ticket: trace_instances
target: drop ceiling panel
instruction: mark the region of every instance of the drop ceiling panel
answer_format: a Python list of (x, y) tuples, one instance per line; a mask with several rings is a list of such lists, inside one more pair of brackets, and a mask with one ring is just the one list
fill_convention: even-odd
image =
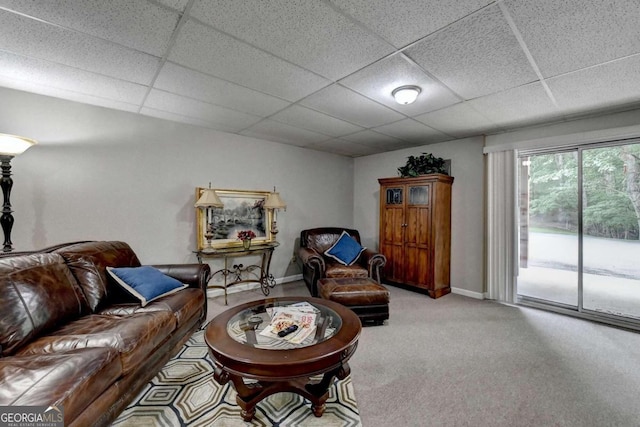
[(400, 139), (384, 134), (370, 130), (365, 130), (349, 135), (343, 136), (342, 139), (363, 145), (379, 148), (384, 148), (388, 150), (393, 150), (403, 148), (410, 145), (409, 143)]
[(527, 85), (468, 101), (467, 104), (499, 126), (507, 128), (515, 128), (563, 117), (560, 112), (554, 105), (539, 82)]
[(291, 101), (295, 101), (327, 85), (329, 81), (299, 67), (246, 44), (236, 39), (193, 21), (188, 21), (184, 26), (169, 57), (171, 61), (238, 84), (244, 86)]
[(302, 105), (306, 106), (333, 116), (364, 127), (372, 127), (388, 123), (402, 119), (404, 116), (392, 110), (339, 85), (334, 84), (317, 92), (301, 101)]
[(375, 128), (375, 131), (389, 135), (398, 138), (415, 145), (426, 144), (444, 141), (452, 139), (453, 138), (412, 119), (405, 119), (400, 121)]
[(234, 128), (225, 126), (224, 124), (214, 123), (196, 118), (154, 109), (152, 108), (144, 107), (140, 110), (140, 114), (152, 117), (160, 118), (166, 120), (188, 124), (213, 129), (224, 132), (235, 132)]
[(407, 55), (459, 95), (467, 100), (535, 81), (537, 77), (501, 12), (497, 6), (492, 6), (457, 22), (405, 50)]
[(336, 137), (353, 133), (363, 130), (363, 128), (316, 111), (297, 105), (292, 106), (270, 117), (270, 119), (297, 127), (306, 129), (327, 135)]
[(38, 58), (137, 83), (150, 84), (159, 65), (159, 60), (155, 57), (116, 44), (111, 42), (57, 26), (49, 25), (37, 20), (0, 10), (0, 27), (2, 31), (0, 39), (0, 49), (11, 52), (15, 52), (25, 56)]
[(255, 116), (206, 103), (201, 101), (185, 97), (154, 89), (150, 93), (144, 105), (146, 107), (171, 113), (195, 118), (217, 126), (224, 126), (228, 129), (232, 129), (236, 132), (246, 128), (259, 121), (260, 117)]
[(174, 9), (180, 12), (184, 11), (185, 8), (189, 1), (190, 0), (156, 0), (157, 2)]
[(323, 2), (319, 1), (312, 1), (250, 0), (197, 0), (191, 10), (190, 15), (211, 25), (216, 28), (330, 79), (338, 79), (353, 72), (393, 51), (393, 47), (364, 29)]
[(114, 0), (105, 1), (101, 0), (35, 0), (31, 1), (17, 0), (0, 0), (0, 6), (58, 25), (108, 40), (148, 53), (158, 56), (162, 56), (166, 49), (179, 17), (178, 13), (146, 1)]
[(553, 76), (640, 52), (640, 5), (638, 0), (552, 0), (520, 1), (508, 0), (504, 3), (512, 16), (536, 62), (545, 77)]
[(166, 91), (196, 99), (232, 109), (264, 117), (272, 114), (287, 107), (290, 103), (281, 99), (195, 71), (167, 62), (163, 67), (155, 83), (155, 87)]
[(333, 139), (309, 145), (307, 148), (330, 152), (347, 156), (357, 157), (367, 155), (375, 154), (381, 151), (374, 147), (369, 147), (350, 142), (339, 138)]
[(300, 146), (306, 146), (310, 144), (315, 143), (329, 139), (329, 137), (325, 135), (266, 119), (255, 125), (241, 132), (242, 135), (265, 139), (278, 142)]
[[(374, 150), (388, 151), (433, 142), (507, 130), (640, 107), (639, 80), (640, 58), (640, 8), (637, 0), (541, 0), (537, 1), (511, 0), (332, 0), (300, 1), (264, 0), (0, 0), (0, 86), (148, 115), (174, 121), (291, 144), (355, 156)], [(423, 92), (414, 105), (400, 106), (391, 99), (391, 91), (402, 84), (421, 85)], [(340, 144), (335, 138), (359, 145)]]
[[(548, 79), (547, 82), (559, 105), (565, 113), (578, 113), (600, 108), (613, 107), (617, 105), (633, 103), (640, 101), (640, 55), (635, 56), (579, 71)], [(590, 89), (585, 92), (585, 87)]]
[(442, 132), (453, 136), (459, 138), (475, 135), (491, 133), (499, 130), (498, 126), (493, 123), (480, 113), (465, 103), (460, 103), (449, 107), (414, 117), (417, 120), (429, 126)]
[(441, 0), (330, 0), (336, 5), (398, 48), (404, 47), (408, 44), (413, 42), (493, 2), (489, 0), (459, 0), (445, 3)]
[(136, 113), (139, 105), (116, 101), (75, 91), (67, 90), (39, 84), (32, 81), (14, 79), (0, 75), (0, 86), (4, 87), (38, 94), (77, 102), (92, 105), (118, 110), (126, 111)]
[[(451, 91), (426, 74), (422, 69), (402, 54), (397, 54), (373, 64), (340, 81), (340, 84), (352, 89), (393, 109), (406, 115), (411, 116), (442, 108), (461, 101)], [(415, 85), (420, 87), (422, 91), (414, 103), (407, 105), (398, 104), (392, 96), (393, 89), (406, 85)]]
[(87, 95), (133, 104), (140, 104), (146, 92), (146, 87), (66, 66), (38, 59), (23, 57), (0, 51), (0, 74), (9, 78), (69, 91), (73, 91)]

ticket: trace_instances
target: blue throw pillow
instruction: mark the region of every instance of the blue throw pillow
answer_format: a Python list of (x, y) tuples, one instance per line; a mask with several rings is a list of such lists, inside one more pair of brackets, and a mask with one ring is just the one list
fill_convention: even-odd
[(366, 248), (361, 246), (360, 244), (345, 231), (343, 232), (337, 241), (329, 249), (325, 251), (325, 255), (330, 257), (347, 266), (352, 265)]
[(141, 267), (128, 267), (120, 268), (106, 267), (108, 274), (121, 286), (133, 296), (139, 299), (143, 307), (152, 301), (161, 297), (180, 291), (188, 286), (175, 279), (164, 274), (156, 268), (149, 266), (143, 266)]

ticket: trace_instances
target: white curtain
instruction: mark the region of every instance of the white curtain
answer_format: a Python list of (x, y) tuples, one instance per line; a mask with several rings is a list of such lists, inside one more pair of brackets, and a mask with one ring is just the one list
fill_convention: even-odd
[(488, 298), (501, 301), (514, 303), (517, 249), (516, 216), (516, 152), (512, 150), (492, 152), (487, 154), (487, 225), (486, 251), (487, 257), (486, 280), (488, 291)]

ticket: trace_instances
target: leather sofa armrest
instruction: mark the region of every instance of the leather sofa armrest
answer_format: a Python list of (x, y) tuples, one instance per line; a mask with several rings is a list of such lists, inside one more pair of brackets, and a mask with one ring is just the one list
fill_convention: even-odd
[(194, 288), (201, 288), (206, 296), (207, 284), (210, 278), (211, 272), (209, 264), (193, 264), (175, 264), (153, 265), (153, 266), (163, 273), (180, 281)]
[(304, 264), (318, 269), (322, 274), (326, 269), (325, 262), (322, 256), (318, 252), (313, 249), (309, 248), (301, 247), (298, 252), (299, 260)]

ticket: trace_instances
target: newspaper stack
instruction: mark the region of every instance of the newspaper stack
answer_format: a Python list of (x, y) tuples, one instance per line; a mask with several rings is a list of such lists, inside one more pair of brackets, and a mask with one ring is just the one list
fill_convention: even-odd
[[(319, 310), (307, 302), (303, 302), (285, 306), (273, 307), (266, 309), (271, 318), (270, 322), (259, 334), (270, 338), (287, 341), (293, 344), (299, 344), (314, 333), (316, 329), (316, 320)], [(277, 334), (293, 325), (297, 325), (297, 330), (283, 337)]]

